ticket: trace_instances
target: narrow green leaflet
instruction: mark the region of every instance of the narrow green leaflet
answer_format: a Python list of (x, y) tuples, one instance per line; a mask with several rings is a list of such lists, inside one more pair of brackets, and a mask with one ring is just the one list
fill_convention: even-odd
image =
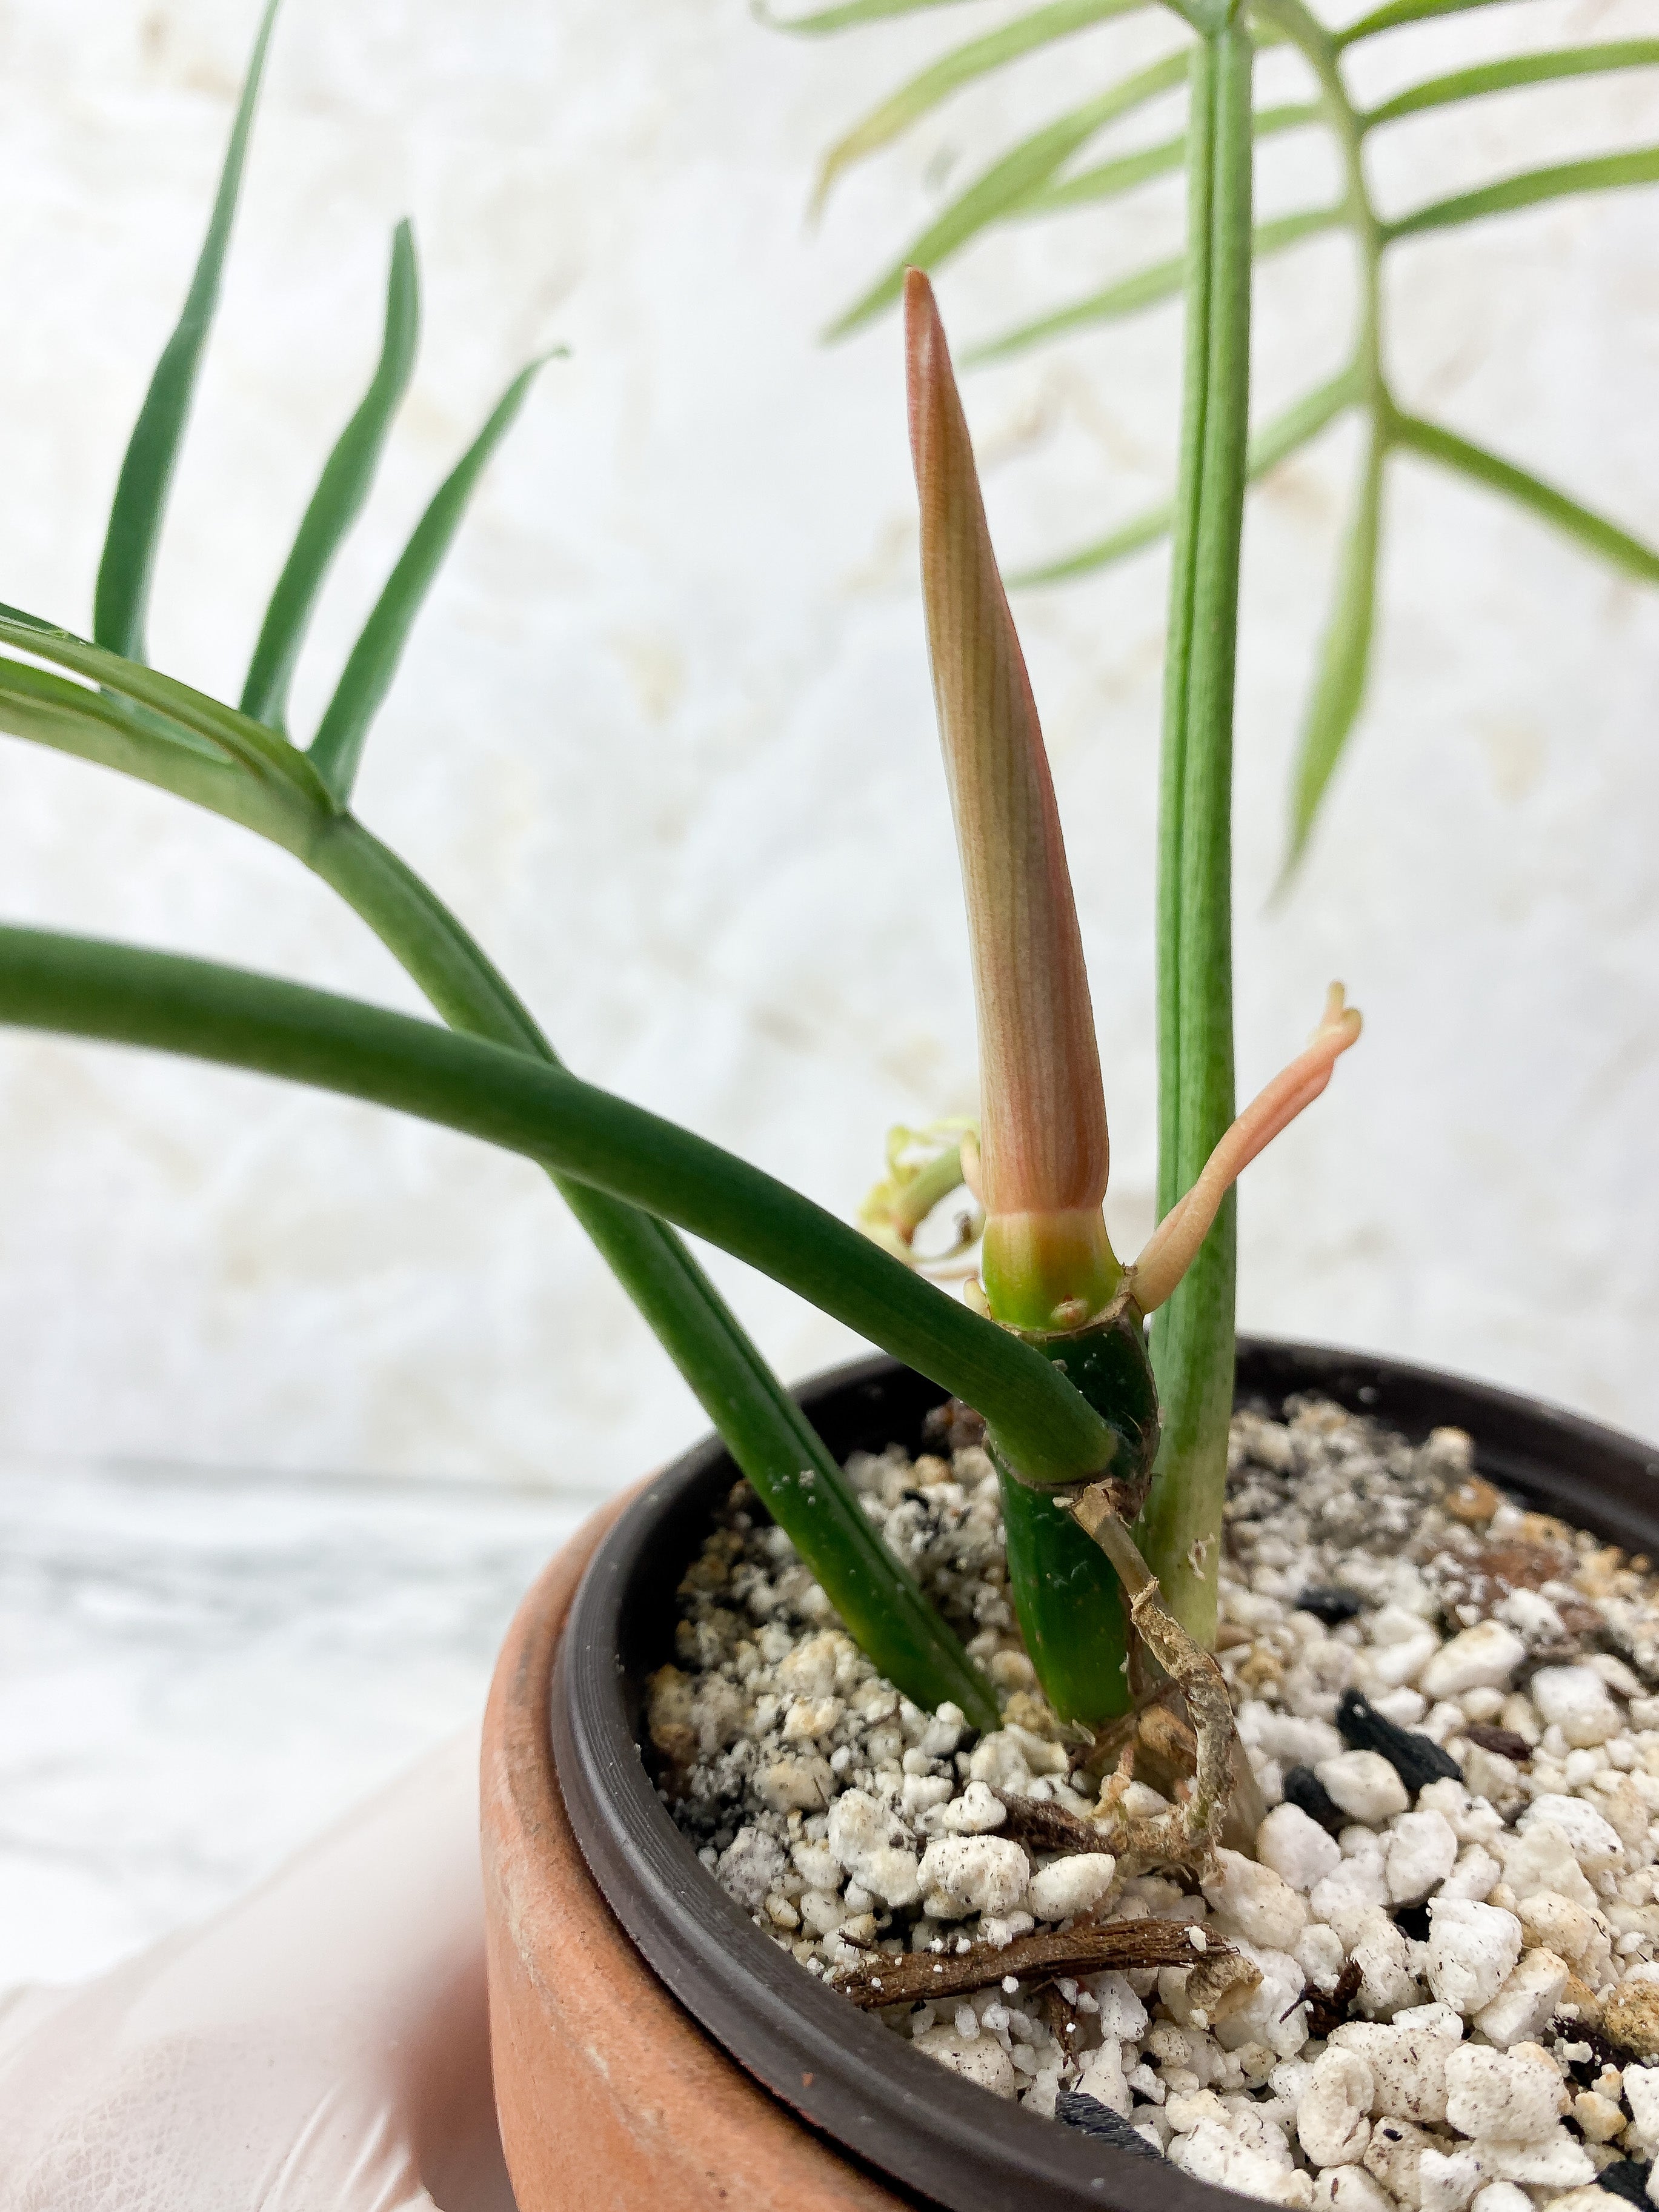
[(1357, 500), (1342, 550), (1335, 599), (1322, 643), (1314, 687), (1300, 737), (1292, 779), (1288, 847), (1279, 884), (1282, 890), (1299, 865), (1320, 806), (1363, 703), (1374, 633), (1377, 565), (1386, 441), (1382, 425), (1374, 415), (1369, 431)]
[(830, 149), (821, 167), (812, 200), (813, 210), (819, 210), (840, 174), (891, 142), (958, 89), (1023, 55), (1099, 23), (1138, 9), (1146, 0), (1049, 0), (1049, 3), (942, 57), (871, 112)]
[(0, 731), (137, 780), (204, 806), (294, 852), (302, 853), (316, 831), (316, 816), (290, 787), (248, 773), (243, 764), (174, 722), (118, 697), (0, 655)]
[(1390, 427), (1394, 442), (1506, 495), (1544, 521), (1637, 580), (1659, 585), (1659, 552), (1549, 483), (1443, 427), (1414, 416), (1395, 414)]
[(1460, 224), (1569, 196), (1659, 181), (1659, 147), (1656, 147), (1553, 166), (1515, 175), (1483, 188), (1437, 202), (1386, 225), (1386, 235), (1391, 240)]
[(479, 476), (493, 452), (517, 415), (537, 374), (550, 355), (528, 365), (510, 385), (477, 438), (433, 499), (409, 541), (355, 646), (308, 752), (316, 770), (342, 805), (349, 800), (370, 725), (389, 690), (415, 619), (453, 538)]
[(1389, 3), (1378, 8), (1345, 29), (1333, 34), (1333, 47), (1339, 52), (1358, 41), (1382, 32), (1450, 14), (1464, 13), (1494, 3), (1494, 0), (1389, 0)]
[(1578, 76), (1659, 65), (1659, 40), (1612, 42), (1524, 55), (1468, 68), (1430, 80), (1401, 92), (1359, 118), (1365, 131), (1405, 116), (1495, 92)]
[(279, 0), (267, 0), (230, 137), (209, 227), (180, 318), (159, 360), (123, 461), (97, 578), (94, 633), (98, 643), (134, 659), (144, 660), (148, 605), (159, 539), (175, 465), (218, 296), (268, 46)]
[[(1075, 304), (966, 349), (960, 356), (964, 367), (1005, 358), (1053, 337), (1124, 318), (1173, 296), (1180, 291), (1186, 264), (1183, 258), (1174, 258), (1141, 270)], [(1261, 225), (1255, 233), (1254, 252), (1258, 261), (1338, 225), (1344, 220), (1341, 207), (1302, 211)]]
[(1186, 140), (1183, 135), (1098, 165), (1033, 195), (1018, 211), (1024, 217), (1036, 218), (1119, 197), (1149, 181), (1183, 167)]
[(183, 755), (190, 763), (234, 772), (240, 764), (223, 748), (185, 728), (137, 708), (111, 692), (73, 682), (30, 664), (0, 656), (0, 713), (31, 718), (54, 748), (101, 761), (113, 746), (138, 756), (159, 747), (168, 757)]
[(812, 36), (825, 35), (861, 24), (905, 15), (944, 6), (961, 4), (961, 0), (844, 0), (842, 4), (792, 18), (775, 13), (762, 0), (753, 0), (753, 10), (757, 19), (769, 27), (786, 32)]
[(1008, 589), (1012, 590), (1066, 581), (1114, 564), (1159, 541), (1167, 535), (1173, 523), (1173, 502), (1166, 501), (1147, 509), (1103, 538), (1037, 567), (1011, 573), (1006, 580)]
[(220, 965), (88, 939), (9, 927), (0, 929), (0, 1022), (143, 1046), (278, 1077), (408, 1113), (520, 1153), (703, 1237), (773, 1277), (985, 1413), (1002, 1449), (1034, 1482), (1061, 1484), (1109, 1465), (1115, 1446), (1109, 1427), (1041, 1352), (970, 1311), (810, 1200), (714, 1146), (533, 1055), (338, 996)]
[(990, 225), (1011, 214), (1028, 212), (1031, 198), (1076, 151), (1110, 120), (1185, 80), (1188, 57), (1183, 52), (1152, 66), (1045, 127), (1000, 159), (935, 219), (906, 249), (875, 284), (823, 333), (830, 341), (849, 334), (899, 297), (908, 267), (932, 271)]
[[(1310, 441), (1362, 395), (1363, 385), (1358, 368), (1352, 367), (1308, 394), (1254, 433), (1248, 447), (1247, 473), (1253, 481)], [(1143, 512), (1106, 538), (1039, 567), (1010, 574), (1006, 580), (1010, 590), (1070, 580), (1097, 571), (1160, 540), (1170, 530), (1173, 519), (1173, 503), (1164, 502)]]
[(302, 811), (319, 818), (334, 810), (332, 799), (305, 756), (262, 725), (173, 678), (14, 610), (0, 610), (0, 644), (30, 653), (99, 684), (107, 690), (208, 743), (267, 784), (286, 787)]
[(1143, 269), (1072, 305), (963, 350), (959, 357), (964, 368), (1004, 359), (1050, 339), (1127, 317), (1173, 297), (1180, 292), (1185, 264), (1179, 257)]
[(269, 605), (250, 665), (240, 704), (241, 711), (279, 731), (286, 727), (288, 697), (292, 677), (321, 585), (343, 540), (358, 517), (369, 492), (394, 415), (405, 394), (415, 362), (419, 332), (419, 282), (411, 228), (405, 220), (394, 231), (381, 354), (368, 388), (328, 459)]
[[(1182, 167), (1187, 145), (1183, 135), (1066, 178), (1030, 196), (1016, 211), (1024, 218), (1041, 216), (1119, 196), (1158, 176)], [(1320, 121), (1322, 110), (1310, 102), (1257, 111), (1254, 130), (1257, 141)]]

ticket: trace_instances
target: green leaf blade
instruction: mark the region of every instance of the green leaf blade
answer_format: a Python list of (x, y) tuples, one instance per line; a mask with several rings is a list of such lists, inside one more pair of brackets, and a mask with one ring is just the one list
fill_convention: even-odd
[[(1180, 167), (1185, 160), (1186, 143), (1183, 135), (1065, 179), (1030, 195), (1018, 210), (1023, 218), (1034, 218), (1119, 197), (1144, 183)], [(1258, 142), (1320, 121), (1322, 111), (1314, 103), (1296, 103), (1258, 111), (1255, 118), (1255, 135)]]
[(1334, 33), (1334, 49), (1339, 52), (1358, 42), (1386, 31), (1450, 15), (1464, 13), (1494, 3), (1495, 0), (1389, 0), (1387, 4), (1380, 6), (1344, 30)]
[(1281, 892), (1293, 877), (1304, 857), (1315, 821), (1362, 707), (1367, 682), (1374, 631), (1386, 440), (1381, 423), (1373, 416), (1367, 440), (1358, 495), (1341, 552), (1336, 592), (1321, 646), (1315, 682), (1301, 733), (1292, 778), (1288, 844), (1278, 887)]
[[(963, 366), (975, 366), (1006, 358), (1045, 341), (1126, 317), (1166, 301), (1180, 291), (1187, 264), (1181, 257), (1147, 267), (1085, 299), (963, 351)], [(1341, 207), (1299, 211), (1257, 227), (1253, 253), (1259, 261), (1338, 226), (1344, 220)]]
[(289, 690), (313, 609), (330, 566), (367, 501), (394, 416), (406, 392), (417, 353), (420, 315), (419, 278), (410, 225), (404, 220), (393, 234), (381, 354), (367, 391), (329, 457), (270, 599), (252, 659), (240, 702), (241, 711), (277, 730), (285, 729)]
[(796, 35), (823, 36), (873, 21), (888, 20), (944, 6), (961, 4), (961, 0), (842, 0), (842, 3), (793, 18), (780, 15), (766, 4), (766, 0), (753, 0), (753, 13), (766, 27)]
[(1435, 203), (1385, 225), (1385, 236), (1390, 240), (1457, 226), (1492, 216), (1517, 211), (1565, 197), (1659, 182), (1659, 146), (1551, 166), (1520, 173), (1481, 188)]
[(144, 660), (147, 612), (159, 540), (176, 464), (216, 305), (264, 64), (279, 0), (267, 0), (236, 112), (205, 238), (180, 317), (160, 358), (123, 460), (95, 586), (94, 635), (98, 643), (135, 660)]
[[(1308, 393), (1251, 434), (1247, 453), (1247, 475), (1252, 482), (1311, 440), (1361, 396), (1362, 382), (1358, 368), (1351, 366), (1326, 384)], [(1039, 567), (1012, 573), (1006, 580), (1010, 590), (1068, 581), (1109, 566), (1160, 540), (1170, 529), (1175, 514), (1171, 501), (1146, 509), (1106, 538)]]
[(1636, 581), (1659, 586), (1659, 551), (1550, 483), (1443, 427), (1412, 416), (1396, 414), (1390, 430), (1396, 444), (1504, 495)]
[(1026, 219), (1035, 219), (1121, 197), (1149, 181), (1182, 168), (1185, 159), (1184, 134), (1098, 165), (1031, 194), (1018, 210)]
[(29, 721), (30, 727), (13, 733), (39, 738), (54, 748), (103, 763), (116, 748), (139, 753), (160, 748), (171, 755), (184, 755), (191, 764), (233, 773), (240, 765), (228, 752), (191, 732), (137, 708), (112, 693), (77, 684), (30, 664), (0, 656), (0, 718)]
[(830, 343), (852, 333), (898, 298), (908, 267), (931, 272), (993, 224), (1013, 214), (1024, 214), (1030, 201), (1073, 154), (1111, 119), (1184, 80), (1187, 58), (1183, 53), (1158, 64), (1046, 126), (1000, 157), (920, 234), (875, 283), (823, 333)]
[[(333, 800), (306, 757), (263, 725), (175, 679), (15, 610), (0, 608), (0, 645), (33, 654), (91, 680), (155, 722), (167, 723), (178, 734), (200, 740), (278, 793), (295, 823), (319, 824), (335, 811)], [(284, 834), (278, 841), (293, 848), (295, 834)]]
[(355, 646), (308, 752), (312, 763), (340, 805), (348, 804), (370, 726), (391, 687), (413, 623), (449, 549), (483, 468), (519, 412), (548, 355), (529, 364), (511, 383), (473, 442), (435, 494), (407, 544)]
[(1409, 115), (1497, 92), (1565, 80), (1585, 75), (1610, 73), (1659, 64), (1659, 40), (1610, 42), (1515, 57), (1455, 71), (1427, 81), (1402, 91), (1359, 118), (1365, 131)]
[(1047, 4), (941, 57), (865, 117), (828, 151), (822, 164), (811, 201), (814, 211), (821, 208), (840, 175), (900, 137), (933, 108), (974, 81), (1051, 43), (1140, 8), (1146, 0), (1048, 0)]

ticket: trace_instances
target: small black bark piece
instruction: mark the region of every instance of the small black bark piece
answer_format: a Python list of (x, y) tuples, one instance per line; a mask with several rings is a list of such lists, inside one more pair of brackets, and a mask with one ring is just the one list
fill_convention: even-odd
[(1492, 1753), (1506, 1757), (1518, 1764), (1529, 1760), (1532, 1748), (1525, 1738), (1516, 1732), (1486, 1723), (1471, 1723), (1465, 1731), (1470, 1741)]
[(1443, 1778), (1462, 1781), (1462, 1769), (1446, 1750), (1420, 1732), (1407, 1730), (1382, 1717), (1362, 1693), (1349, 1688), (1340, 1699), (1335, 1716), (1338, 1730), (1351, 1748), (1377, 1752), (1393, 1765), (1412, 1796), (1431, 1782)]
[(1420, 1903), (1397, 1908), (1393, 1916), (1396, 1926), (1410, 1939), (1419, 1942), (1427, 1942), (1430, 1931), (1430, 1917), (1427, 1903)]
[(1295, 1609), (1308, 1612), (1319, 1619), (1328, 1626), (1335, 1626), (1353, 1618), (1363, 1609), (1363, 1600), (1354, 1592), (1339, 1586), (1307, 1588), (1294, 1601)]
[(1282, 1785), (1285, 1800), (1295, 1805), (1334, 1838), (1351, 1823), (1324, 1788), (1311, 1768), (1305, 1765), (1295, 1765), (1285, 1773)]
[(1056, 2095), (1054, 2115), (1059, 2121), (1091, 2137), (1142, 2157), (1157, 2159), (1161, 2156), (1127, 2119), (1085, 2091), (1062, 2088)]
[(1649, 2166), (1628, 2160), (1620, 2160), (1603, 2168), (1596, 2177), (1598, 2185), (1610, 2193), (1620, 2197), (1637, 2206), (1645, 2205)]

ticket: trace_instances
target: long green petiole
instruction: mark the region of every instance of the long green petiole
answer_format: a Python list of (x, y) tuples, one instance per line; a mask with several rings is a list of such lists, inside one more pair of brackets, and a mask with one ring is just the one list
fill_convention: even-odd
[[(1159, 1215), (1165, 1218), (1196, 1180), (1233, 1119), (1231, 895), (1231, 750), (1238, 567), (1247, 456), (1251, 240), (1251, 43), (1237, 20), (1208, 38), (1193, 67), (1188, 142), (1188, 232), (1183, 412), (1168, 639), (1159, 827), (1158, 921)], [(1140, 1533), (1142, 1548), (1177, 1620), (1201, 1643), (1212, 1642), (1234, 1362), (1235, 1202), (1228, 1193), (1190, 1269), (1153, 1320), (1152, 1356), (1164, 1416), (1164, 1437)]]
[(266, 1074), (407, 1113), (509, 1150), (706, 1239), (772, 1277), (983, 1412), (998, 1451), (1032, 1482), (1050, 1486), (1087, 1481), (1110, 1471), (1120, 1458), (1119, 1438), (1052, 1364), (1017, 1337), (981, 1320), (805, 1196), (692, 1133), (585, 1082), (545, 1060), (337, 995), (214, 963), (50, 933), (0, 927), (0, 1023), (146, 1048)]

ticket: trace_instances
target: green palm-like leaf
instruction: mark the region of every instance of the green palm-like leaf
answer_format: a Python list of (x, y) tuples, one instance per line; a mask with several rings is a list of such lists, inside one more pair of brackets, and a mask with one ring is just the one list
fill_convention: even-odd
[(217, 301), (269, 41), (280, 0), (267, 0), (235, 117), (205, 239), (180, 317), (157, 365), (123, 461), (97, 579), (94, 631), (98, 642), (133, 659), (144, 659), (146, 618), (157, 549), (175, 465)]
[(1610, 42), (1520, 56), (1470, 67), (1426, 81), (1401, 92), (1359, 118), (1366, 131), (1401, 118), (1496, 92), (1592, 75), (1659, 65), (1659, 40)]
[(476, 439), (428, 506), (358, 638), (308, 752), (313, 765), (342, 805), (348, 803), (370, 726), (390, 688), (416, 615), (447, 554), (483, 469), (521, 407), (533, 379), (551, 355), (531, 363), (511, 383)]
[(1390, 240), (1462, 224), (1492, 216), (1515, 211), (1565, 197), (1659, 181), (1659, 148), (1649, 148), (1553, 166), (1522, 173), (1482, 188), (1433, 203), (1385, 226)]
[(419, 280), (411, 228), (407, 221), (398, 223), (393, 237), (381, 355), (368, 388), (328, 459), (269, 605), (247, 675), (240, 705), (243, 712), (277, 729), (285, 729), (289, 689), (313, 608), (330, 565), (367, 500), (393, 417), (407, 390), (416, 358), (419, 328)]
[(1299, 865), (1318, 811), (1359, 712), (1365, 690), (1375, 623), (1377, 567), (1386, 439), (1375, 414), (1369, 429), (1358, 494), (1340, 556), (1335, 599), (1322, 642), (1314, 686), (1302, 730), (1292, 779), (1288, 848), (1280, 878), (1281, 890)]
[(1144, 6), (1146, 0), (1048, 0), (1048, 3), (943, 56), (872, 111), (830, 149), (821, 167), (811, 204), (815, 211), (820, 208), (840, 175), (900, 136), (923, 116), (966, 85), (1039, 48)]

